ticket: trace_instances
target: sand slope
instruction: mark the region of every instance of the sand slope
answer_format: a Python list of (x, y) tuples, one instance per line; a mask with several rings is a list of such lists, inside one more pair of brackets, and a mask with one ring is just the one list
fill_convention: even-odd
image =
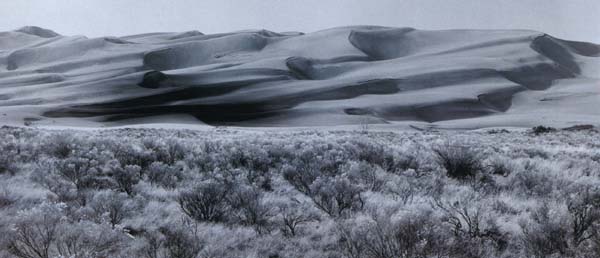
[(329, 29), (312, 33), (277, 33), (264, 30), (205, 35), (197, 31), (178, 33), (157, 33), (120, 37), (89, 38), (81, 36), (61, 36), (50, 30), (34, 27), (27, 27), (14, 31), (0, 33), (0, 120), (1, 124), (80, 125), (96, 126), (135, 123), (154, 117), (195, 117), (202, 123), (217, 125), (264, 126), (301, 126), (376, 123), (402, 124), (410, 121), (444, 127), (473, 128), (492, 126), (525, 126), (544, 124), (560, 126), (581, 123), (600, 124), (600, 46), (588, 43), (565, 41), (535, 31), (484, 31), (464, 30), (426, 31), (409, 28), (391, 28), (371, 26), (355, 26)]

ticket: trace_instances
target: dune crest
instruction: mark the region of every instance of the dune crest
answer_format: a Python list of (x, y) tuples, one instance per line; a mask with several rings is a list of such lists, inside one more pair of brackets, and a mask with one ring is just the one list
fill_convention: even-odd
[[(83, 122), (96, 125), (126, 124), (134, 118), (182, 114), (194, 116), (201, 122), (216, 125), (228, 124), (244, 126), (303, 126), (372, 123), (399, 123), (410, 121), (460, 127), (463, 122), (467, 127), (502, 126), (527, 126), (531, 123), (573, 124), (577, 122), (600, 123), (600, 98), (597, 89), (600, 72), (600, 46), (590, 43), (566, 41), (536, 31), (498, 31), (464, 30), (428, 31), (411, 28), (392, 28), (372, 26), (339, 27), (311, 33), (279, 33), (263, 30), (206, 35), (198, 31), (175, 33), (155, 33), (120, 37), (89, 38), (78, 36), (62, 36), (50, 30), (37, 27), (25, 27), (13, 32), (0, 33), (0, 106), (4, 123), (35, 120), (37, 124)], [(557, 95), (563, 96), (551, 103), (538, 100)]]
[(60, 36), (59, 34), (51, 30), (35, 26), (25, 26), (15, 31), (36, 36), (44, 38), (51, 38)]

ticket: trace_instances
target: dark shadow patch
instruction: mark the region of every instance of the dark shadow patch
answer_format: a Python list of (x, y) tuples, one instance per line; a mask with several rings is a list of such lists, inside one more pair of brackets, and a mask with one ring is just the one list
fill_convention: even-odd
[(579, 66), (575, 61), (574, 57), (566, 46), (559, 41), (552, 37), (548, 35), (544, 35), (535, 38), (532, 42), (530, 46), (532, 49), (555, 62), (560, 68), (560, 70), (565, 71), (565, 70), (573, 74), (580, 74), (581, 70)]
[(319, 80), (328, 79), (336, 76), (341, 72), (335, 69), (336, 68), (335, 64), (350, 62), (364, 62), (373, 61), (370, 57), (366, 56), (352, 55), (342, 56), (329, 59), (315, 59), (300, 57), (291, 57), (286, 60), (286, 65), (290, 72), (299, 80)]
[(160, 87), (160, 83), (168, 79), (168, 76), (161, 72), (157, 71), (152, 71), (144, 74), (142, 81), (138, 85), (141, 87), (145, 88), (156, 89)]
[(484, 105), (477, 100), (467, 99), (457, 100), (432, 104), (427, 104), (409, 107), (397, 107), (390, 109), (386, 109), (384, 113), (382, 113), (382, 117), (389, 120), (407, 121), (414, 120), (422, 121), (431, 123), (440, 121), (460, 119), (479, 117), (488, 115), (498, 112)]
[(287, 59), (286, 59), (285, 63), (290, 72), (294, 75), (295, 78), (302, 80), (310, 80), (312, 79), (310, 75), (309, 74), (313, 72), (312, 62), (310, 59), (301, 57), (291, 57)]
[(419, 90), (423, 89), (432, 88), (443, 86), (449, 86), (481, 79), (497, 77), (499, 72), (491, 69), (463, 69), (461, 70), (455, 70), (422, 74), (401, 78), (399, 84), (399, 88), (403, 91)]
[(207, 123), (214, 124), (238, 122), (272, 116), (305, 102), (312, 101), (335, 99), (348, 99), (367, 94), (392, 94), (398, 92), (397, 81), (388, 79), (382, 80), (372, 80), (324, 91), (312, 91), (297, 95), (283, 96), (263, 101), (217, 104), (169, 105), (170, 101), (176, 101), (222, 95), (245, 86), (245, 84), (222, 84), (209, 87), (191, 87), (151, 96), (106, 103), (68, 107), (48, 111), (43, 115), (49, 117), (80, 117), (109, 116), (111, 121), (135, 117), (168, 114), (190, 114)]
[(375, 60), (387, 60), (402, 57), (410, 54), (417, 47), (415, 43), (407, 34), (416, 30), (413, 28), (387, 28), (382, 29), (367, 31), (352, 30), (348, 37), (349, 42), (355, 47), (370, 57)]
[(517, 87), (512, 87), (491, 92), (479, 95), (478, 98), (479, 102), (486, 106), (498, 111), (502, 112), (506, 112), (510, 108), (512, 104), (512, 99), (515, 94), (526, 90), (527, 89), (521, 86), (515, 86)]
[(586, 42), (571, 41), (553, 38), (555, 40), (567, 46), (568, 47), (575, 53), (582, 56), (593, 57), (600, 57), (600, 45), (595, 44)]
[(500, 74), (508, 80), (523, 86), (530, 90), (545, 90), (549, 88), (553, 85), (554, 81), (560, 79), (573, 78), (576, 76), (561, 66), (554, 64), (538, 64), (534, 66), (523, 66), (507, 71), (499, 71)]
[(349, 115), (371, 115), (374, 113), (370, 110), (365, 108), (346, 108), (345, 110), (344, 108), (344, 113), (348, 114)]
[(434, 104), (432, 105), (425, 105), (414, 107), (414, 111), (417, 117), (426, 122), (433, 122), (449, 120), (461, 119), (479, 117), (497, 113), (497, 111), (488, 107), (477, 100), (466, 99), (464, 100), (458, 100)]

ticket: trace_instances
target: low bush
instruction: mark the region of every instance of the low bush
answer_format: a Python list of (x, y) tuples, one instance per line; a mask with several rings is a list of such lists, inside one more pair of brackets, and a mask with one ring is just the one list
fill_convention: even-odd
[(468, 146), (451, 145), (447, 144), (446, 145), (435, 147), (433, 150), (437, 158), (438, 164), (446, 170), (448, 177), (461, 180), (473, 178), (482, 171), (481, 156)]
[(227, 201), (227, 198), (231, 191), (225, 184), (214, 182), (209, 182), (198, 185), (191, 189), (182, 191), (179, 195), (178, 202), (184, 213), (199, 222), (222, 222), (226, 221), (226, 217), (229, 210), (229, 205)]
[(231, 192), (228, 196), (228, 203), (231, 208), (231, 216), (235, 218), (235, 222), (245, 226), (251, 226), (260, 234), (264, 234), (271, 231), (272, 227), (270, 219), (274, 216), (274, 210), (267, 204), (263, 200), (263, 192), (252, 187), (245, 187), (241, 186)]
[(348, 179), (340, 177), (319, 177), (311, 186), (310, 196), (317, 207), (332, 217), (339, 217), (345, 215), (350, 211), (354, 211), (361, 210), (364, 206), (364, 201), (362, 197), (362, 188), (352, 184)]
[(536, 135), (544, 134), (549, 133), (556, 132), (557, 130), (556, 128), (543, 126), (540, 125), (540, 126), (533, 127), (531, 130), (532, 133)]

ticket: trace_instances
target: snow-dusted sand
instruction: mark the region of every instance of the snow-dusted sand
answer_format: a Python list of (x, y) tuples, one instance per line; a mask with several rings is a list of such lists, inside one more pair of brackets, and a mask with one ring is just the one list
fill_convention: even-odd
[(539, 32), (529, 31), (485, 31), (463, 30), (434, 31), (368, 26), (356, 26), (330, 29), (306, 34), (293, 32), (279, 33), (264, 30), (205, 35), (196, 31), (180, 33), (158, 33), (120, 37), (89, 38), (81, 36), (61, 36), (49, 30), (33, 27), (0, 33), (0, 124), (50, 126), (114, 126), (147, 123), (253, 126), (283, 126), (287, 127), (382, 124), (382, 128), (416, 126), (449, 128), (528, 127), (535, 125), (569, 126), (576, 124), (600, 124), (600, 45), (560, 40)]

